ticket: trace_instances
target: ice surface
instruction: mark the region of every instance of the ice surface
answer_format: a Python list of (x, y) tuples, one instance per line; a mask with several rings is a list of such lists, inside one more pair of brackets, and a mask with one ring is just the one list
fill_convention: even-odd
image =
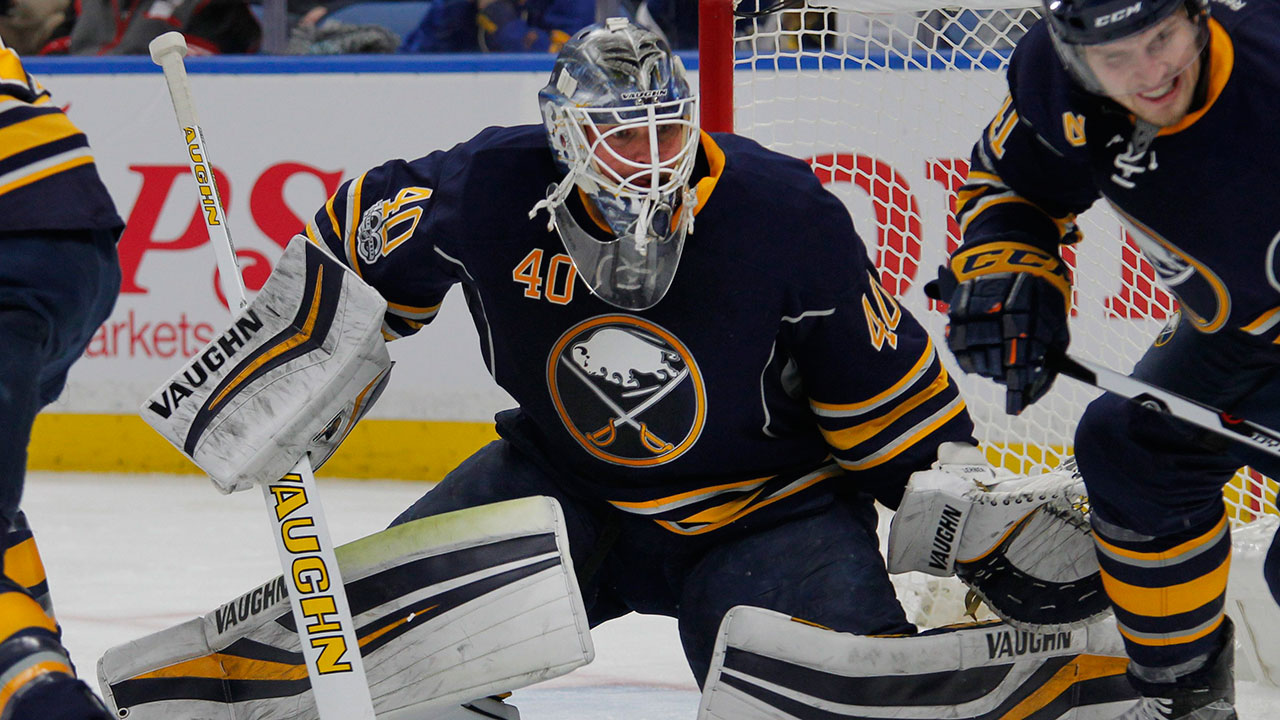
[[(96, 685), (96, 662), (107, 648), (200, 615), (279, 573), (262, 496), (257, 490), (223, 497), (203, 477), (31, 473), (23, 504), (42, 550), (58, 617), (64, 627), (65, 641), (82, 674)], [(525, 720), (693, 720), (699, 700), (696, 686), (679, 648), (674, 620), (632, 614), (594, 630), (597, 661), (569, 675), (517, 693), (513, 699)], [(333, 539), (339, 544), (378, 530), (423, 492), (427, 486), (402, 482), (338, 481), (321, 478), (318, 483)], [(1280, 718), (1280, 690), (1240, 682), (1238, 706), (1242, 720)]]

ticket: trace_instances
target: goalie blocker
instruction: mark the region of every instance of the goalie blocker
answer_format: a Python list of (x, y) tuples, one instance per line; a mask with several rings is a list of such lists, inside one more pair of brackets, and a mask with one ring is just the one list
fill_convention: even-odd
[[(556, 501), (543, 497), (532, 497), (466, 509), (405, 523), (337, 548), (375, 709), (380, 720), (419, 720), (466, 717), (502, 717), (497, 711), (515, 711), (492, 699), (465, 710), (460, 704), (564, 674), (593, 660), (585, 611), (571, 563), (563, 517)], [(278, 577), (201, 617), (106, 651), (99, 663), (99, 682), (105, 698), (119, 717), (135, 720), (207, 719), (228, 720), (314, 720), (318, 717), (283, 579)], [(314, 623), (327, 622), (333, 608), (310, 607)]]
[(313, 467), (320, 467), (379, 396), (393, 366), (380, 330), (387, 305), (380, 294), (324, 250), (295, 235), (259, 294), (218, 337), (203, 348), (141, 406), (142, 418), (207, 474), (224, 494), (279, 479), (308, 452)]

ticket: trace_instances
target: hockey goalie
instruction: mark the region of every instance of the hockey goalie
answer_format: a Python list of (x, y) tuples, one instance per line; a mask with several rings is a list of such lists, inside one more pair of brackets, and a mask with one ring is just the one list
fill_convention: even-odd
[[(755, 606), (804, 621), (813, 629), (861, 639), (844, 660), (860, 663), (931, 652), (896, 600), (877, 538), (875, 500), (899, 511), (890, 536), (889, 570), (957, 574), (1020, 630), (986, 636), (941, 634), (938, 646), (1007, 647), (1033, 679), (990, 688), (995, 706), (1059, 677), (1047, 664), (1054, 657), (1106, 657), (1107, 644), (1083, 640), (1107, 608), (1076, 481), (1068, 471), (1031, 478), (998, 477), (975, 449), (965, 404), (925, 330), (883, 287), (843, 203), (823, 187), (807, 164), (734, 135), (699, 132), (696, 99), (682, 64), (660, 37), (619, 17), (582, 30), (565, 44), (539, 97), (543, 123), (486, 130), (451, 149), (386, 163), (343, 183), (286, 251), (266, 287), (225, 333), (144, 407), (144, 414), (228, 491), (272, 478), (306, 453), (319, 465), (387, 382), (384, 341), (412, 334), (433, 320), (451, 287), (462, 286), (490, 374), (519, 404), (496, 418), (500, 439), (480, 449), (393, 521), (393, 528), (338, 550), (375, 708), (383, 718), (516, 717), (514, 707), (495, 696), (582, 665), (593, 656), (586, 629), (633, 611), (675, 617), (692, 676), (714, 696), (730, 670), (713, 670), (722, 623), (735, 606)], [(101, 686), (116, 710), (132, 719), (314, 720), (315, 702), (297, 656), (299, 629), (285, 612), (277, 582), (264, 584), (188, 623), (111, 650), (100, 662)], [(944, 674), (967, 677), (976, 655), (938, 650), (932, 675), (918, 675), (863, 716), (891, 717)], [(763, 637), (795, 652), (820, 648), (805, 635), (769, 629)], [(930, 696), (940, 706), (965, 704), (939, 690)]]

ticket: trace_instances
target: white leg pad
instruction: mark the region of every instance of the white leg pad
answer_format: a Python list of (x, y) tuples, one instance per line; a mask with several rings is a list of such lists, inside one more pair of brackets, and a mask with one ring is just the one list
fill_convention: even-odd
[(1236, 626), (1237, 670), (1242, 678), (1280, 688), (1280, 645), (1273, 640), (1275, 629), (1280, 626), (1280, 610), (1264, 578), (1262, 570), (1265, 557), (1280, 524), (1280, 517), (1268, 515), (1240, 528), (1232, 530), (1233, 556), (1227, 591), (1226, 611)]
[[(586, 615), (571, 564), (563, 517), (555, 500), (539, 497), (496, 503), (411, 522), (356, 541), (336, 549), (378, 717), (408, 718), (429, 708), (445, 708), (549, 679), (592, 661), (593, 655)], [(310, 720), (318, 718), (283, 582), (279, 577), (204, 616), (108, 651), (98, 663), (102, 695), (117, 712), (127, 709), (130, 720)], [(324, 622), (325, 612), (317, 607), (315, 622)]]
[(1084, 627), (1050, 633), (1028, 633), (998, 622), (958, 626), (916, 636), (870, 637), (836, 632), (797, 621), (783, 614), (757, 608), (736, 607), (725, 616), (699, 710), (699, 720), (785, 720), (805, 718), (912, 718), (926, 720), (1015, 717), (1055, 718), (1059, 720), (1111, 720), (1135, 703), (1136, 694), (1124, 676), (1127, 664), (1121, 639), (1111, 618)]

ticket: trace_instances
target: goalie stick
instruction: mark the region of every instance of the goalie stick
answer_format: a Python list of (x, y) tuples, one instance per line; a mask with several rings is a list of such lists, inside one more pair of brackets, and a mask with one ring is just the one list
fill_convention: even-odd
[(1106, 391), (1120, 395), (1151, 409), (1193, 424), (1280, 458), (1280, 432), (1157, 387), (1136, 378), (1118, 373), (1105, 367), (1061, 353), (1052, 353), (1046, 356), (1046, 366), (1051, 370)]
[[(350, 609), (309, 459), (305, 454), (288, 473), (276, 481), (261, 485), (296, 627), (320, 720), (374, 720), (375, 714)], [(246, 295), (203, 135), (199, 125), (183, 59), (188, 49), (182, 33), (168, 32), (153, 39), (148, 47), (153, 61), (163, 69), (178, 123), (184, 134), (189, 162), (199, 190), (201, 214), (213, 245), (226, 299), (245, 307)]]

